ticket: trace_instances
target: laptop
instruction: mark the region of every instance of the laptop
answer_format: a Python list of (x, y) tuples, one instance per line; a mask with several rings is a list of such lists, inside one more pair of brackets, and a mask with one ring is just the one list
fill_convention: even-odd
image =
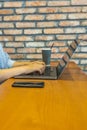
[(40, 73), (35, 72), (28, 74), (22, 74), (14, 77), (14, 78), (21, 79), (54, 79), (52, 80), (57, 79), (58, 79), (64, 71), (64, 70), (69, 62), (69, 61), (77, 48), (80, 42), (79, 40), (74, 40), (70, 45), (64, 54), (60, 61), (58, 61), (58, 65), (56, 66), (46, 66), (46, 68), (43, 74), (38, 74)]

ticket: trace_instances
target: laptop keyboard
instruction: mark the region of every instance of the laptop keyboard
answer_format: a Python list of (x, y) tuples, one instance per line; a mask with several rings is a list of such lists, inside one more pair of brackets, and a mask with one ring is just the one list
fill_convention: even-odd
[(44, 73), (41, 75), (44, 75), (49, 76), (51, 71), (51, 67), (49, 66), (48, 65), (45, 69)]
[(49, 76), (51, 71), (51, 67), (50, 66), (46, 66), (46, 67), (43, 73), (41, 74), (38, 72), (34, 72), (29, 75), (42, 75)]

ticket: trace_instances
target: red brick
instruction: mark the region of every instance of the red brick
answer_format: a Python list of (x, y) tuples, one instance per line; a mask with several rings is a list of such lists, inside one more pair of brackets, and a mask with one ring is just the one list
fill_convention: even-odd
[(44, 46), (44, 42), (27, 42), (26, 45), (26, 47), (43, 47)]
[(5, 47), (14, 47), (15, 48), (20, 47), (24, 47), (24, 43), (22, 42), (6, 42)]
[(48, 1), (48, 6), (63, 6), (70, 5), (70, 1)]
[(16, 22), (16, 27), (19, 28), (30, 28), (35, 27), (35, 23), (33, 22)]
[(82, 40), (80, 43), (80, 46), (85, 46), (83, 47), (87, 46), (87, 41)]
[(81, 24), (81, 25), (86, 26), (87, 26), (87, 19), (86, 21), (82, 21)]
[(45, 6), (46, 5), (46, 1), (27, 1), (26, 4), (26, 6), (32, 6), (30, 7), (35, 6)]
[(51, 22), (47, 21), (49, 22), (37, 22), (37, 27), (42, 27), (40, 28), (45, 27), (56, 27), (57, 25), (57, 23), (55, 22)]
[(50, 46), (51, 47), (54, 42), (54, 46), (57, 47), (61, 47), (62, 45), (62, 47), (66, 46), (66, 43), (63, 41), (51, 41), (53, 42), (48, 42), (47, 46)]
[(4, 34), (9, 34), (7, 35), (11, 34), (9, 35), (15, 35), (22, 34), (22, 30), (19, 30), (15, 29), (13, 30), (4, 30)]
[(82, 53), (75, 53), (73, 56), (73, 58), (84, 58), (82, 59), (87, 58), (87, 54), (85, 53), (86, 54)]
[(72, 35), (68, 34), (69, 35), (57, 35), (57, 39), (60, 40), (62, 39), (63, 40), (76, 39), (76, 35)]
[(71, 1), (72, 5), (87, 5), (87, 0), (73, 0)]
[(25, 17), (25, 20), (36, 20), (36, 21), (40, 20), (44, 20), (45, 16), (43, 15), (29, 15)]
[(82, 8), (82, 12), (87, 12), (87, 6), (85, 7), (84, 5)]
[(54, 13), (58, 12), (58, 8), (54, 7), (56, 8), (52, 7), (42, 7), (44, 8), (39, 8), (38, 11), (40, 13)]
[(64, 32), (63, 29), (57, 28), (54, 28), (50, 29), (44, 29), (44, 34), (54, 34), (63, 33)]
[(80, 34), (78, 38), (83, 40), (87, 40), (87, 34), (81, 34), (81, 36)]
[(18, 21), (22, 20), (22, 16), (20, 15), (15, 15), (13, 16), (4, 16), (4, 21)]
[(26, 57), (32, 60), (33, 59), (41, 59), (42, 57), (42, 55), (40, 54), (31, 54), (33, 55), (27, 54), (27, 56)]
[(16, 13), (19, 14), (31, 13), (35, 13), (36, 11), (36, 9), (34, 8), (22, 8), (20, 9), (16, 9)]
[(87, 13), (81, 13), (77, 14), (79, 13), (75, 13), (73, 14), (69, 14), (68, 17), (70, 19), (87, 19)]
[(15, 51), (15, 49), (13, 48), (4, 48), (4, 51), (8, 53), (14, 53)]
[(51, 58), (55, 59), (59, 60), (58, 59), (62, 58), (62, 55), (64, 54), (58, 53), (56, 54), (51, 54)]
[(61, 21), (59, 24), (59, 26), (65, 26), (63, 27), (70, 26), (80, 26), (80, 21)]
[(0, 36), (0, 41), (13, 41), (13, 37), (11, 36)]
[(65, 33), (70, 33), (68, 34), (73, 33), (86, 33), (86, 29), (84, 28), (80, 28), (82, 27), (78, 28), (69, 28), (65, 29)]
[(0, 28), (13, 28), (14, 27), (13, 23), (0, 23)]
[(18, 1), (14, 2), (4, 2), (4, 7), (22, 7), (23, 2), (19, 1), (21, 2), (16, 2)]
[(17, 51), (17, 53), (35, 53), (35, 48), (18, 48)]
[(45, 41), (53, 40), (54, 38), (54, 36), (47, 36), (41, 35), (43, 36), (37, 36), (36, 35), (35, 40), (40, 41), (42, 40)]
[(55, 20), (66, 19), (67, 15), (65, 14), (48, 14), (46, 18), (48, 20)]
[(16, 36), (15, 39), (15, 41), (33, 41), (32, 37), (30, 36)]
[(59, 50), (59, 52), (65, 52), (67, 49), (67, 47), (60, 47)]
[(53, 53), (58, 53), (59, 51), (59, 50), (56, 46), (55, 48), (53, 47), (51, 51)]
[(25, 57), (25, 55), (23, 54), (10, 54), (10, 57), (13, 59), (17, 59), (18, 60), (26, 58)]
[(0, 10), (0, 15), (2, 14), (6, 14), (4, 15), (9, 14), (13, 14), (13, 10), (9, 9), (2, 9), (4, 10)]
[(65, 12), (63, 13), (67, 12), (67, 13), (71, 12), (75, 12), (80, 13), (82, 11), (82, 7), (59, 7), (58, 10), (58, 12)]
[(24, 32), (24, 34), (42, 34), (42, 29), (25, 29)]
[(87, 52), (87, 47), (85, 46), (86, 47), (81, 47), (81, 52)]

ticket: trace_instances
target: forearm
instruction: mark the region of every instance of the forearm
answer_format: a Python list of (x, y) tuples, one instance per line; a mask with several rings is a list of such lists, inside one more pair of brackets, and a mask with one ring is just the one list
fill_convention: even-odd
[(27, 65), (40, 64), (45, 64), (43, 62), (39, 61), (15, 61), (12, 67), (23, 66)]
[(17, 75), (19, 75), (26, 72), (26, 68), (24, 67), (19, 67), (21, 68), (17, 67), (13, 67), (15, 68), (4, 69), (0, 70), (0, 81), (3, 81), (9, 78), (13, 77)]
[(26, 65), (22, 65), (14, 67), (7, 69), (1, 69), (0, 72), (0, 82), (12, 77), (17, 76), (15, 75), (26, 74), (36, 71), (37, 71), (41, 73), (43, 72), (45, 68), (45, 64), (41, 62), (41, 63), (34, 62), (34, 64), (30, 63), (32, 64)]
[(0, 81), (4, 81), (4, 80), (8, 79), (17, 75), (30, 73), (36, 70), (34, 69), (36, 68), (34, 68), (30, 66), (31, 67), (27, 66), (21, 66), (17, 67), (13, 67), (8, 69), (4, 69), (0, 70)]
[(21, 66), (28, 65), (32, 62), (28, 61), (15, 61), (12, 67)]

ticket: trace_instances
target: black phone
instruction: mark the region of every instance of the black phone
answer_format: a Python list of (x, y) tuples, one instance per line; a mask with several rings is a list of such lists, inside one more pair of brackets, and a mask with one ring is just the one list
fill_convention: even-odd
[(32, 81), (23, 81), (25, 82), (19, 81), (17, 81), (13, 83), (12, 86), (12, 87), (16, 87), (29, 88), (43, 88), (44, 86), (44, 82)]

